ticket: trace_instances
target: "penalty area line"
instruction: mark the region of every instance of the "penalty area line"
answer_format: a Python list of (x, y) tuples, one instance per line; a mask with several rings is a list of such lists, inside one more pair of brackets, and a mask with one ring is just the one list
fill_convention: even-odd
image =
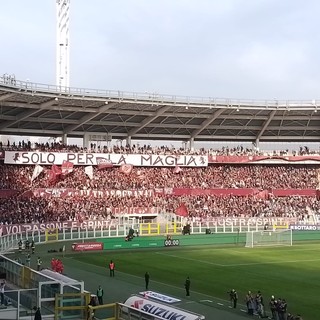
[(164, 252), (156, 252), (156, 254), (162, 255), (178, 259), (186, 260), (190, 261), (203, 263), (206, 264), (213, 265), (217, 266), (224, 267), (225, 265), (215, 263), (203, 260), (201, 260), (190, 258), (183, 257), (175, 255), (163, 253)]
[(243, 266), (258, 265), (279, 264), (292, 263), (296, 263), (313, 262), (320, 261), (320, 259), (311, 259), (291, 260), (274, 261), (256, 262), (249, 263), (229, 264), (219, 264), (207, 261), (190, 258), (183, 257), (175, 255), (163, 253), (164, 252), (156, 252), (156, 254), (167, 256), (174, 258), (202, 263), (221, 267), (234, 267)]

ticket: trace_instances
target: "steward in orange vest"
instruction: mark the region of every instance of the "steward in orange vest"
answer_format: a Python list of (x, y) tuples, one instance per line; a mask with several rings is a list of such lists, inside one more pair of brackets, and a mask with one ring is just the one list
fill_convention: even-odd
[(115, 265), (113, 261), (111, 260), (109, 264), (110, 276), (110, 277), (114, 277), (114, 275)]

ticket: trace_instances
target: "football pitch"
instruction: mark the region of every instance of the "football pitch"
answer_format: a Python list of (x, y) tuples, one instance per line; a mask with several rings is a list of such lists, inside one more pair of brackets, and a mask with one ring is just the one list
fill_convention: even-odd
[[(297, 242), (291, 247), (280, 247), (246, 248), (241, 245), (215, 246), (210, 245), (193, 247), (175, 247), (147, 249), (120, 250), (116, 251), (110, 250), (97, 253), (77, 253), (67, 252), (63, 259), (68, 275), (79, 280), (78, 276), (84, 276), (81, 271), (86, 272), (85, 278), (86, 288), (94, 292), (98, 284), (104, 286), (108, 302), (123, 302), (131, 294), (144, 290), (144, 275), (147, 270), (150, 274), (150, 282), (149, 289), (169, 295), (178, 296), (185, 301), (184, 281), (188, 275), (191, 280), (191, 296), (182, 307), (199, 313), (212, 309), (212, 314), (219, 309), (230, 313), (230, 319), (238, 319), (246, 316), (245, 311), (245, 295), (249, 290), (255, 295), (259, 289), (264, 297), (264, 302), (268, 315), (270, 315), (269, 302), (271, 296), (287, 299), (289, 313), (302, 315), (304, 320), (315, 320), (319, 318), (320, 263), (319, 242)], [(230, 310), (228, 293), (231, 289), (236, 289), (239, 297), (237, 310)], [(109, 278), (107, 266), (111, 259), (116, 263), (116, 275), (115, 280)], [(198, 308), (192, 310), (192, 302), (198, 303)], [(206, 319), (211, 319), (206, 315)]]

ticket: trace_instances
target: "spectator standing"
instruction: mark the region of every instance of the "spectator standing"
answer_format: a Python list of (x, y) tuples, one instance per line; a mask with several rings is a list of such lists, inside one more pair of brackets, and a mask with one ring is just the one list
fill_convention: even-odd
[(28, 250), (30, 249), (30, 243), (28, 239), (26, 239), (25, 244), (25, 249)]
[(256, 305), (256, 310), (260, 318), (266, 318), (266, 316), (265, 311), (263, 298), (261, 292), (262, 291), (258, 291), (258, 292), (255, 299)]
[(103, 303), (103, 299), (104, 291), (101, 286), (100, 284), (97, 290), (97, 296), (99, 304), (100, 305), (104, 304)]
[(236, 308), (237, 307), (238, 295), (235, 289), (233, 289), (229, 292), (230, 296), (231, 306), (232, 308)]
[(284, 299), (280, 299), (279, 297), (278, 302), (278, 316), (279, 320), (286, 320), (287, 306), (286, 300)]
[(37, 260), (37, 271), (40, 271), (41, 269), (42, 261), (40, 257), (38, 257)]
[(5, 284), (5, 280), (3, 280), (0, 285), (0, 304), (3, 305), (4, 305), (4, 294)]
[(42, 317), (41, 312), (39, 307), (38, 307), (35, 313), (34, 320), (42, 320)]
[(150, 277), (150, 275), (147, 271), (145, 274), (145, 287), (147, 291), (148, 289)]
[(277, 320), (277, 301), (276, 301), (274, 296), (272, 295), (270, 300), (269, 302), (269, 306), (271, 311), (272, 317), (273, 320)]
[(114, 277), (115, 275), (114, 270), (115, 272), (115, 264), (112, 259), (109, 264), (110, 277)]
[(22, 253), (22, 240), (20, 239), (18, 243), (19, 253)]
[(251, 291), (248, 291), (248, 292), (245, 299), (246, 304), (247, 308), (248, 315), (252, 315), (253, 317), (254, 311), (254, 301)]
[(33, 239), (32, 238), (31, 245), (31, 249), (33, 255), (35, 252), (35, 243)]
[(31, 257), (29, 253), (27, 253), (26, 256), (26, 264), (29, 268), (31, 264)]
[(185, 281), (185, 284), (184, 284), (186, 292), (186, 296), (190, 296), (190, 288), (191, 282), (189, 276), (188, 276)]

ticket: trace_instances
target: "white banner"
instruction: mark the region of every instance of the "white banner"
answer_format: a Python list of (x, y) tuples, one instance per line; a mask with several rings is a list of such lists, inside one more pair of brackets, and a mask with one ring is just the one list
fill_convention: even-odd
[(159, 293), (152, 291), (144, 291), (138, 293), (144, 297), (151, 298), (152, 298), (159, 301), (171, 304), (178, 302), (182, 301), (181, 300), (176, 298)]
[(73, 163), (74, 165), (95, 166), (102, 160), (110, 160), (114, 166), (119, 166), (127, 164), (145, 167), (149, 166), (158, 167), (204, 167), (208, 166), (208, 156), (188, 155), (156, 155), (134, 154), (115, 154), (93, 153), (68, 153), (46, 152), (25, 152), (5, 151), (5, 164), (40, 165), (61, 165), (65, 161)]
[(39, 165), (36, 165), (34, 169), (33, 174), (31, 178), (31, 182), (33, 182), (41, 173), (44, 169), (44, 168)]
[(85, 172), (91, 180), (92, 180), (94, 176), (93, 171), (93, 167), (91, 166), (86, 166), (85, 168)]

